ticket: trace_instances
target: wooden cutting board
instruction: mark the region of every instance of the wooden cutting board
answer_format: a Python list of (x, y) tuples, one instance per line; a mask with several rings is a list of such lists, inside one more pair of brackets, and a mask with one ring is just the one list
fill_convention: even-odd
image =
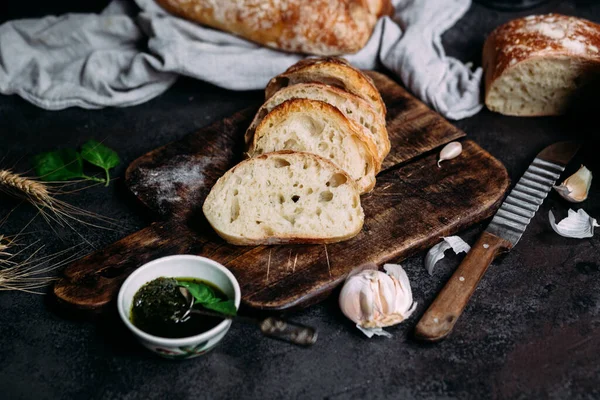
[(92, 312), (102, 311), (114, 300), (121, 283), (133, 270), (152, 259), (173, 254), (197, 254), (216, 260), (231, 270), (240, 283), (244, 303), (257, 309), (280, 310), (313, 304), (325, 298), (354, 268), (403, 259), (440, 241), (441, 237), (453, 234), (491, 215), (497, 208), (509, 184), (509, 178), (503, 165), (472, 141), (464, 140), (461, 156), (436, 167), (437, 149), (445, 143), (461, 138), (466, 135), (415, 98), (386, 76), (375, 72), (368, 72), (375, 82), (388, 108), (387, 123), (392, 149), (378, 177), (375, 189), (361, 198), (365, 213), (365, 224), (360, 234), (349, 241), (326, 245), (299, 245), (246, 247), (230, 245), (217, 236), (204, 218), (201, 209), (204, 198), (218, 178), (241, 159), (243, 135), (257, 109), (244, 110), (182, 139), (155, 150), (135, 160), (126, 171), (126, 184), (138, 199), (161, 217), (160, 221), (78, 261), (66, 268), (63, 277), (54, 285), (54, 294), (61, 304)]

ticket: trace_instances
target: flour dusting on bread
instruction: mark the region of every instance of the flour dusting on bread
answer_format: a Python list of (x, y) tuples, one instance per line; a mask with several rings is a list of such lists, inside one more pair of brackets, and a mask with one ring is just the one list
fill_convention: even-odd
[(320, 55), (332, 55), (354, 53), (361, 49), (367, 42), (379, 17), (385, 13), (389, 13), (391, 6), (390, 0), (312, 0), (308, 1), (296, 0), (157, 0), (166, 10), (183, 17), (234, 34), (263, 45), (287, 51)]
[(488, 109), (510, 115), (530, 116), (563, 114), (579, 104), (584, 104), (586, 98), (598, 84), (600, 73), (600, 25), (580, 18), (554, 14), (532, 16), (511, 21), (501, 26), (492, 32), (486, 41), (483, 52), (486, 92), (485, 101)]

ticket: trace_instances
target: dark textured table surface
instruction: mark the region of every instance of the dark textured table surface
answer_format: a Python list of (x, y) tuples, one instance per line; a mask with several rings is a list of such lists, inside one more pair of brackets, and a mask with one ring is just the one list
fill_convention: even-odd
[[(552, 193), (541, 207), (518, 246), (491, 266), (449, 339), (436, 345), (415, 343), (410, 334), (417, 320), (463, 257), (450, 255), (441, 261), (433, 277), (426, 274), (422, 253), (402, 262), (410, 278), (418, 306), (416, 316), (399, 326), (388, 329), (395, 337), (367, 339), (339, 312), (336, 297), (292, 315), (297, 321), (318, 327), (321, 336), (314, 348), (301, 349), (262, 338), (251, 326), (235, 325), (218, 348), (203, 357), (184, 362), (171, 362), (156, 357), (139, 346), (113, 315), (94, 321), (82, 321), (53, 311), (45, 297), (15, 292), (0, 292), (0, 398), (73, 399), (260, 398), (600, 398), (600, 232), (593, 239), (565, 239), (552, 232), (548, 222), (549, 209), (563, 217), (570, 205)], [(167, 93), (145, 104), (130, 108), (89, 111), (75, 108), (57, 112), (43, 111), (14, 96), (0, 96), (0, 167), (28, 171), (30, 156), (59, 147), (77, 146), (93, 137), (118, 150), (124, 162), (114, 172), (121, 178), (128, 163), (146, 152), (181, 137), (239, 109), (260, 103), (261, 92), (234, 93), (188, 79), (181, 79)], [(600, 171), (596, 147), (590, 139), (597, 135), (594, 117), (525, 119), (504, 117), (485, 110), (473, 117), (454, 123), (505, 164), (513, 181), (519, 178), (538, 151), (554, 141), (572, 137), (586, 141), (586, 146), (568, 171), (584, 163), (593, 171)], [(522, 13), (497, 12), (476, 5), (443, 38), (450, 55), (479, 64), (484, 38), (495, 26), (514, 17), (535, 12), (555, 11), (600, 21), (600, 5), (596, 1), (556, 2)], [(77, 225), (77, 230), (97, 249), (147, 225), (152, 219), (133, 199), (118, 180), (108, 188), (94, 187), (64, 197), (73, 204), (119, 221), (120, 230), (108, 231)], [(105, 2), (57, 2), (37, 8), (9, 1), (0, 6), (0, 20), (38, 16), (56, 12), (100, 10)], [(49, 227), (39, 217), (25, 230), (33, 234), (21, 237), (25, 244), (38, 239), (46, 255), (82, 242), (73, 230)], [(23, 204), (1, 226), (1, 233), (17, 233), (36, 213)], [(594, 181), (590, 199), (573, 208), (583, 207), (591, 216), (600, 217), (600, 185)], [(470, 243), (485, 227), (484, 222), (460, 234)], [(0, 220), (16, 203), (0, 198)]]

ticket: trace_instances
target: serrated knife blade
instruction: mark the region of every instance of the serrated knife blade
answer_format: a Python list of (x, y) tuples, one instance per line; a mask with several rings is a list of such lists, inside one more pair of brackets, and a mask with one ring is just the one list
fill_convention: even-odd
[(560, 142), (549, 146), (539, 153), (504, 201), (494, 216), (486, 231), (510, 242), (513, 247), (517, 244), (531, 220), (572, 157), (576, 154), (580, 146), (577, 142)]
[(427, 341), (437, 341), (443, 339), (450, 333), (488, 267), (497, 255), (509, 251), (519, 242), (529, 223), (569, 162), (579, 149), (580, 144), (572, 141), (552, 144), (540, 152), (508, 195), (477, 242), (472, 246), (471, 250), (422, 317), (415, 330), (415, 336), (419, 339)]

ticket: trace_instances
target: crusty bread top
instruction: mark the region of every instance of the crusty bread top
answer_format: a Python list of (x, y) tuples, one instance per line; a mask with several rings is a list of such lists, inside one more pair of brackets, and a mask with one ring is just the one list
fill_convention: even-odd
[(335, 57), (323, 57), (319, 58), (310, 58), (302, 60), (288, 68), (285, 72), (273, 78), (268, 84), (265, 90), (265, 95), (266, 99), (270, 98), (279, 90), (283, 87), (298, 83), (315, 82), (327, 84), (341, 88), (363, 99), (371, 104), (378, 113), (385, 119), (386, 111), (386, 107), (379, 92), (375, 86), (371, 78), (358, 69), (354, 68), (347, 60)]
[(395, 10), (393, 5), (390, 0), (367, 0), (368, 5), (371, 12), (379, 17), (384, 16), (389, 16), (393, 17)]
[(169, 11), (188, 19), (235, 34), (263, 45), (287, 51), (320, 55), (336, 55), (356, 52), (364, 46), (370, 37), (379, 16), (390, 13), (391, 4), (389, 0), (225, 0), (156, 0), (159, 4)]
[(588, 59), (600, 60), (600, 25), (594, 23), (584, 19), (556, 14), (547, 14), (545, 15), (534, 15), (513, 20), (495, 29), (486, 40), (483, 55), (483, 65), (486, 72), (486, 85), (488, 85), (506, 70), (519, 62), (532, 57), (555, 56), (567, 56)]
[(370, 104), (363, 99), (344, 90), (329, 85), (318, 83), (301, 83), (282, 88), (266, 101), (257, 112), (245, 135), (245, 142), (247, 146), (251, 144), (256, 129), (265, 116), (277, 106), (288, 100), (295, 99), (306, 99), (323, 101), (337, 108), (355, 125), (357, 130), (362, 130), (367, 137), (372, 137), (377, 148), (378, 164), (378, 169), (391, 148), (385, 123), (383, 119), (373, 108)]

